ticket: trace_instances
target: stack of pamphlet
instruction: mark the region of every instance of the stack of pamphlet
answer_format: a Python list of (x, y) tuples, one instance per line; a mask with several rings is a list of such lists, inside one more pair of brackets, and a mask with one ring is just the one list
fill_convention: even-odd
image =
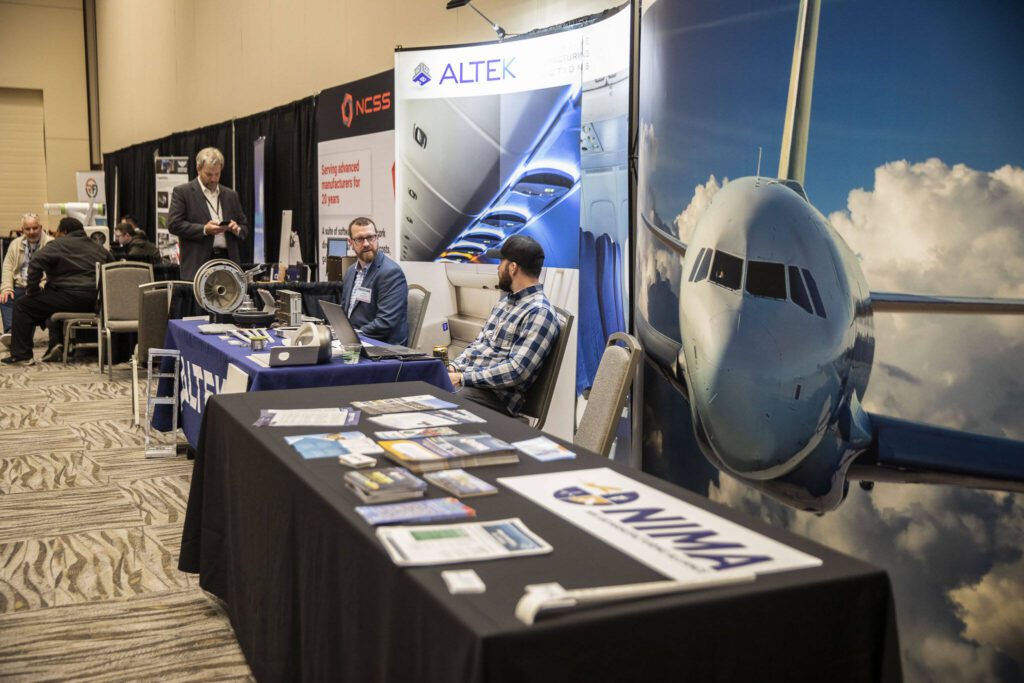
[(449, 492), (458, 497), (471, 497), (495, 494), (498, 493), (496, 487), (461, 469), (452, 469), (429, 472), (423, 475), (428, 482)]
[(363, 501), (369, 503), (389, 502), (408, 499), (423, 496), (427, 486), (426, 482), (403, 469), (398, 467), (361, 471), (349, 471), (344, 475), (345, 484)]
[(442, 409), (457, 408), (456, 404), (436, 398), (430, 395), (418, 395), (413, 396), (394, 398), (352, 402), (353, 406), (371, 415)]
[(309, 459), (345, 456), (355, 454), (365, 455), (378, 454), (383, 452), (376, 442), (359, 431), (312, 434), (285, 437), (285, 441), (290, 445), (305, 459)]
[(481, 434), (432, 437), (418, 439), (386, 440), (379, 443), (385, 450), (385, 455), (398, 464), (416, 473), (438, 470), (464, 467), (509, 464), (519, 463), (519, 459), (515, 449), (512, 445), (488, 434)]
[(394, 413), (373, 416), (368, 419), (374, 423), (395, 430), (419, 429), (469, 423), (485, 423), (485, 420), (466, 410), (457, 408), (426, 411)]
[(373, 526), (394, 524), (438, 522), (460, 520), (473, 517), (477, 514), (474, 509), (451, 497), (367, 506), (357, 506), (354, 510)]

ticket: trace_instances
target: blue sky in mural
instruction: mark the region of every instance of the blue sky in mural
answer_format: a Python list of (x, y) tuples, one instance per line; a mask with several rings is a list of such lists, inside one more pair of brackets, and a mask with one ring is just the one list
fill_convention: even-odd
[[(805, 186), (813, 202), (826, 214), (845, 207), (849, 190), (872, 185), (875, 167), (900, 159), (918, 163), (935, 156), (950, 164), (963, 163), (974, 169), (990, 171), (1005, 163), (1024, 164), (1024, 79), (1014, 72), (1024, 61), (1024, 40), (1020, 40), (1024, 3), (996, 1), (977, 4), (918, 0), (889, 3), (826, 0), (822, 7)], [(674, 177), (675, 187), (656, 187), (662, 218), (669, 220), (686, 206), (693, 186), (709, 177), (685, 177), (689, 170), (710, 168), (719, 180), (755, 174), (759, 147), (763, 148), (762, 175), (776, 175), (798, 5), (791, 2), (702, 2), (687, 3), (685, 20), (663, 36), (673, 44), (672, 55), (653, 54), (654, 59), (673, 60), (678, 76), (677, 87), (658, 93), (641, 93), (665, 101), (664, 111), (694, 111), (690, 98), (701, 97), (700, 111), (715, 112), (715, 116), (693, 116), (671, 121), (654, 121), (661, 149), (686, 150), (692, 163), (661, 157), (659, 163), (678, 164), (684, 175)]]

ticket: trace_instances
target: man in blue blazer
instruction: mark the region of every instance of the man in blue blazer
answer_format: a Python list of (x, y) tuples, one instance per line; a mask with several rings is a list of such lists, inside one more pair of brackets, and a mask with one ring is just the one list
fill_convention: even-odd
[(362, 217), (353, 220), (349, 226), (349, 245), (357, 257), (357, 261), (344, 275), (342, 290), (342, 303), (353, 327), (362, 335), (388, 343), (406, 345), (408, 338), (407, 302), (408, 285), (401, 267), (379, 250), (377, 230), (374, 223), (368, 218)]

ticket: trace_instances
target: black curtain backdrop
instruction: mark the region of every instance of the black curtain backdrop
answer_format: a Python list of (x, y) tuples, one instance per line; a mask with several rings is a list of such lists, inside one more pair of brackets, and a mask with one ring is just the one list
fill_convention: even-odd
[[(161, 141), (155, 140), (137, 144), (103, 155), (105, 175), (106, 195), (108, 202), (108, 223), (115, 226), (123, 214), (132, 214), (144, 230), (151, 241), (155, 240), (156, 222), (154, 156)], [(119, 202), (118, 215), (113, 215), (115, 195)]]
[(189, 156), (189, 179), (197, 176), (194, 160), (199, 150), (208, 146), (218, 147), (225, 156), (225, 165), (220, 182), (231, 187), (232, 169), (232, 123), (228, 122), (172, 134), (166, 137), (133, 145), (104, 155), (105, 182), (110, 211), (113, 212), (115, 183), (119, 193), (118, 215), (109, 215), (108, 220), (113, 227), (124, 214), (132, 214), (145, 230), (149, 239), (155, 242), (156, 234), (155, 176), (154, 157), (158, 154), (162, 156)]
[[(119, 192), (119, 214), (111, 217), (112, 226), (124, 214), (129, 213), (135, 216), (151, 240), (155, 240), (156, 222), (154, 156), (189, 156), (189, 179), (197, 176), (194, 160), (199, 150), (209, 146), (217, 147), (226, 157), (220, 183), (236, 189), (248, 219), (251, 234), (254, 212), (253, 142), (260, 136), (266, 137), (264, 198), (265, 202), (267, 258), (270, 263), (278, 259), (281, 215), (283, 209), (293, 210), (293, 229), (299, 233), (304, 263), (311, 264), (315, 278), (318, 240), (316, 130), (315, 95), (282, 106), (238, 119), (178, 133), (104, 154), (107, 197), (112, 208), (116, 185)], [(241, 256), (244, 264), (252, 261), (253, 247), (251, 237), (244, 244)]]
[(232, 125), (231, 121), (225, 122), (183, 132), (174, 133), (158, 141), (160, 156), (185, 156), (189, 158), (188, 171), (190, 181), (196, 177), (195, 158), (200, 150), (207, 147), (215, 147), (221, 151), (225, 158), (225, 165), (220, 178), (220, 184), (237, 189), (233, 183), (233, 174)]
[[(235, 120), (237, 175), (235, 187), (251, 224), (255, 213), (254, 142), (261, 136), (265, 137), (264, 183), (265, 237), (267, 261), (271, 263), (278, 261), (282, 210), (292, 209), (292, 229), (299, 234), (304, 264), (312, 264), (315, 278), (318, 237), (316, 118), (316, 96), (311, 96), (276, 108)], [(243, 251), (243, 261), (252, 261), (253, 245), (250, 237)]]

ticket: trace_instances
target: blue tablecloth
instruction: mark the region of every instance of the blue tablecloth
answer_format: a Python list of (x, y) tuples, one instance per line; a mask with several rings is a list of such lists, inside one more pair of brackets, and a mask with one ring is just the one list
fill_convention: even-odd
[[(400, 381), (424, 381), (445, 390), (453, 391), (445, 366), (439, 359), (433, 358), (406, 361), (361, 359), (359, 363), (346, 365), (338, 357), (325, 364), (288, 367), (264, 367), (248, 358), (254, 352), (246, 347), (235, 346), (215, 335), (203, 335), (197, 330), (202, 321), (169, 320), (164, 348), (180, 350), (182, 360), (179, 389), (180, 424), (188, 441), (193, 447), (197, 444), (204, 406), (210, 396), (220, 392), (228, 373), (228, 365), (233, 364), (249, 376), (248, 391), (307, 388), (382, 383)], [(168, 431), (171, 425), (171, 414), (165, 405), (155, 410), (152, 424), (157, 430)], [(160, 394), (166, 396), (171, 394), (170, 380), (161, 380)], [(275, 344), (281, 341), (275, 336)]]

